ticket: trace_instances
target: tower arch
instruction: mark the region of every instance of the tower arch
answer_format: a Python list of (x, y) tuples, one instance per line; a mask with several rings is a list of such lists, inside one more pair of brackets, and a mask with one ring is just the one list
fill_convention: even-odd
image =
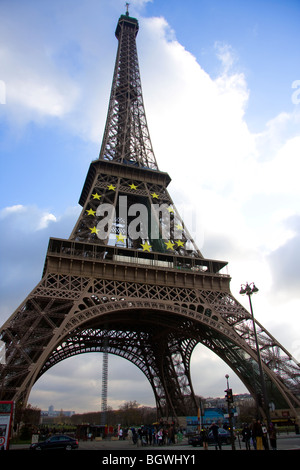
[[(103, 296), (103, 305), (98, 305), (99, 297), (93, 295), (89, 297), (84, 297), (70, 317), (72, 325), (67, 322), (54, 348), (48, 352), (48, 357), (40, 366), (27, 392), (28, 397), (33, 385), (45, 372), (58, 363), (70, 357), (91, 352), (105, 352), (127, 359), (142, 371), (152, 387), (157, 406), (161, 414), (168, 412), (172, 414), (179, 413), (166, 392), (169, 388), (169, 383), (173, 382), (173, 393), (183, 398), (194, 396), (191, 378), (191, 359), (193, 351), (198, 344), (203, 344), (226, 363), (232, 369), (253, 396), (261, 393), (261, 388), (257, 354), (250, 342), (244, 339), (227, 324), (217, 311), (204, 304), (193, 304), (156, 301), (148, 299), (122, 299), (118, 301), (116, 297)], [(268, 385), (268, 396), (278, 409), (296, 406), (289, 391), (266, 365), (264, 370)], [(168, 365), (164, 364), (164, 357), (168, 357)], [(194, 397), (193, 405), (196, 410), (197, 404)], [(90, 306), (92, 298), (96, 304)], [(174, 377), (178, 380), (175, 388)], [(250, 315), (245, 310), (245, 318)]]

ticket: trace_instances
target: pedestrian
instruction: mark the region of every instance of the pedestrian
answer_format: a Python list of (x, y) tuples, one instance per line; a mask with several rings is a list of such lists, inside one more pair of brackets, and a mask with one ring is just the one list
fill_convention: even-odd
[(254, 434), (255, 424), (255, 420), (253, 420), (250, 426), (251, 434), (251, 439), (254, 450), (256, 450), (256, 439)]
[(163, 445), (163, 430), (160, 428), (157, 434), (158, 441), (158, 445), (160, 446)]
[(246, 423), (243, 428), (242, 432), (243, 442), (245, 442), (246, 450), (250, 450), (251, 448), (250, 443), (251, 435), (251, 431), (247, 423)]
[(137, 445), (138, 447), (142, 446), (142, 430), (140, 426), (138, 429), (138, 436)]
[(277, 450), (277, 434), (275, 425), (272, 423), (270, 423), (269, 430), (269, 434), (270, 442), (272, 450)]
[(135, 428), (132, 428), (132, 438), (133, 444), (137, 444), (138, 439), (138, 435)]
[(169, 426), (167, 433), (168, 435), (168, 444), (175, 444), (175, 433), (173, 425)]
[(200, 436), (201, 436), (202, 443), (204, 450), (208, 450), (208, 433), (206, 428), (204, 427), (203, 427), (200, 432)]
[(221, 443), (219, 437), (219, 431), (218, 433), (219, 428), (217, 424), (215, 423), (213, 423), (211, 427), (212, 433), (213, 433), (213, 437), (215, 444), (215, 450), (222, 450), (221, 445)]
[(152, 427), (151, 429), (150, 427), (148, 431), (149, 445), (152, 445), (153, 431)]
[(253, 431), (253, 436), (255, 440), (255, 446), (256, 450), (263, 450), (263, 440), (262, 442), (263, 437), (263, 433), (262, 426), (260, 420), (256, 420), (254, 423), (252, 433)]
[(262, 425), (262, 430), (263, 434), (262, 438), (263, 446), (265, 450), (269, 450), (268, 434), (268, 430), (265, 424), (263, 422)]

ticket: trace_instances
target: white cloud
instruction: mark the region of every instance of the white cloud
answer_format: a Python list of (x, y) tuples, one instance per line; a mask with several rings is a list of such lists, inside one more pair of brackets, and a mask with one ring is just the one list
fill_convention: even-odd
[[(147, 3), (151, 3), (154, 1), (152, 0), (132, 0), (129, 5), (129, 7), (134, 6), (135, 7), (139, 8), (144, 7)], [(129, 10), (129, 12), (132, 17), (130, 7)]]
[(230, 72), (232, 68), (236, 61), (236, 59), (235, 54), (233, 49), (230, 45), (216, 41), (215, 44), (216, 55), (221, 62), (225, 73)]
[[(30, 76), (24, 76), (18, 81), (10, 78), (8, 82), (7, 95), (8, 105), (17, 106), (19, 110), (22, 106), (40, 115), (46, 115), (56, 117), (61, 117), (70, 111), (72, 108), (77, 96), (77, 91), (73, 84), (69, 83), (67, 86), (61, 87), (53, 83), (52, 84), (40, 77), (34, 77)], [(66, 79), (60, 81), (66, 85)]]
[(19, 205), (10, 206), (5, 208), (1, 210), (0, 214), (0, 218), (5, 218), (5, 216), (10, 214), (12, 213), (21, 212), (25, 210), (26, 210), (25, 206), (18, 204)]
[(4, 208), (0, 212), (0, 249), (1, 253), (0, 276), (2, 280), (0, 290), (1, 305), (0, 318), (0, 326), (8, 318), (41, 279), (42, 272), (49, 239), (50, 236), (68, 238), (79, 214), (79, 208), (68, 208), (62, 215), (55, 215), (48, 211), (35, 206), (25, 206), (20, 204)]
[(50, 221), (51, 222), (55, 222), (57, 221), (56, 217), (53, 214), (49, 213), (45, 213), (47, 214), (43, 214), (38, 225), (37, 229), (39, 230), (47, 227)]
[(260, 172), (258, 184), (260, 188), (260, 190), (268, 194), (279, 194), (296, 196), (300, 196), (299, 174), (300, 166), (300, 135), (287, 139), (278, 150), (273, 159), (261, 164)]
[(10, 206), (5, 208), (0, 211), (0, 220), (3, 220), (4, 224), (4, 230), (9, 231), (15, 231), (20, 234), (21, 233), (30, 233), (47, 228), (50, 222), (56, 222), (57, 220), (56, 216), (48, 211), (42, 210), (35, 206), (25, 206), (20, 204), (18, 205)]
[[(34, 386), (31, 392), (29, 401), (44, 410), (48, 408), (50, 404), (55, 404), (56, 409), (75, 410), (79, 413), (91, 410), (96, 411), (101, 411), (102, 373), (102, 361), (103, 355), (100, 353), (90, 353), (67, 359), (53, 367), (42, 376)], [(142, 404), (146, 404), (150, 406), (155, 406), (154, 394), (147, 379), (141, 371), (135, 366), (126, 360), (113, 355), (109, 355), (108, 407), (109, 406), (116, 410), (122, 403), (135, 399), (140, 400)], [(69, 372), (66, 374), (66, 367)], [(132, 391), (135, 391), (134, 398)]]
[(10, 115), (14, 122), (24, 123), (29, 120), (35, 120), (39, 121), (45, 117), (56, 117), (60, 118), (72, 110), (78, 98), (79, 92), (76, 83), (55, 65), (42, 49), (38, 48), (32, 44), (32, 50), (30, 54), (20, 43), (18, 44), (17, 39), (11, 41), (6, 37), (5, 43), (1, 45), (0, 57), (1, 69), (1, 76), (6, 85), (6, 104), (5, 111)]
[(300, 111), (296, 108), (291, 112), (283, 111), (266, 123), (265, 127), (256, 137), (256, 144), (262, 160), (266, 161), (271, 160), (276, 153), (286, 142), (287, 138), (291, 139), (299, 134), (300, 116)]
[[(174, 182), (174, 190), (181, 186), (181, 198), (189, 203), (198, 200), (199, 188), (208, 188), (219, 194), (223, 191), (233, 192), (237, 180), (246, 179), (244, 168), (245, 163), (250, 164), (256, 153), (255, 136), (251, 134), (243, 118), (249, 95), (246, 81), (243, 74), (230, 71), (228, 56), (226, 70), (221, 69), (221, 74), (213, 80), (199, 65), (194, 56), (190, 53), (170, 35), (168, 24), (162, 19), (155, 18), (143, 21), (143, 36), (141, 40), (142, 77), (147, 115), (154, 148), (160, 169), (167, 170), (172, 167), (171, 176)], [(188, 171), (187, 163), (193, 171)]]
[(226, 384), (225, 374), (228, 374), (231, 387), (236, 394), (241, 393), (246, 393), (247, 391), (245, 387), (241, 381), (229, 366), (222, 361), (219, 357), (203, 345), (199, 344), (196, 347), (192, 356), (191, 363), (191, 376), (195, 393), (204, 397), (210, 397), (208, 396), (219, 397), (224, 396), (224, 391)]

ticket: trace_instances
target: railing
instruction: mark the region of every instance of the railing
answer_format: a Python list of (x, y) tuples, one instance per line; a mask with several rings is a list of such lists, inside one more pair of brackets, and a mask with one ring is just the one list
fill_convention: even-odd
[(204, 274), (211, 274), (229, 278), (229, 275), (218, 272), (228, 264), (226, 262), (201, 258), (183, 256), (165, 253), (153, 252), (146, 253), (138, 250), (113, 246), (92, 244), (79, 242), (72, 240), (59, 239), (55, 238), (50, 238), (48, 250), (48, 254), (65, 257), (82, 258), (93, 260), (104, 260), (110, 262), (116, 261), (120, 263), (144, 265), (162, 268), (191, 271), (195, 273)]

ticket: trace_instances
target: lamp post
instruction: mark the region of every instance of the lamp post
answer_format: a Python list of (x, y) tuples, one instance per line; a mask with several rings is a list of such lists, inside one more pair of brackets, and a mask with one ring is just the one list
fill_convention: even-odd
[(261, 385), (263, 397), (263, 407), (266, 417), (268, 426), (270, 422), (269, 405), (267, 395), (266, 386), (263, 371), (261, 358), (256, 329), (251, 297), (253, 293), (257, 293), (259, 290), (254, 283), (249, 283), (251, 284), (246, 283), (246, 285), (241, 284), (240, 295), (247, 295), (249, 299), (250, 310), (252, 319), (254, 335), (258, 360), (259, 369)]
[(235, 446), (234, 437), (233, 428), (232, 411), (231, 404), (233, 401), (232, 389), (229, 388), (229, 380), (228, 382), (229, 376), (230, 375), (226, 374), (225, 377), (227, 380), (227, 389), (225, 390), (226, 394), (227, 405), (228, 409), (229, 422), (230, 432), (231, 438), (232, 450), (235, 450)]
[(197, 415), (198, 421), (198, 433), (200, 434), (202, 426), (203, 409), (202, 402), (201, 398), (199, 396), (199, 403), (197, 411), (198, 417)]

